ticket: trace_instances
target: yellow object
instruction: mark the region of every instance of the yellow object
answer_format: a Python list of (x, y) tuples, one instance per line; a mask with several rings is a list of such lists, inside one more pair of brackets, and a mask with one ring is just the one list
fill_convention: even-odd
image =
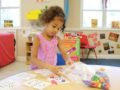
[(13, 27), (13, 21), (11, 20), (4, 20), (4, 27)]
[(38, 20), (39, 19), (39, 15), (43, 13), (42, 12), (41, 10), (35, 10), (28, 12), (26, 15), (26, 19), (29, 20)]
[(99, 82), (98, 88), (101, 88), (102, 84), (100, 83)]
[(98, 20), (96, 19), (91, 19), (91, 24), (92, 28), (96, 28), (98, 23)]

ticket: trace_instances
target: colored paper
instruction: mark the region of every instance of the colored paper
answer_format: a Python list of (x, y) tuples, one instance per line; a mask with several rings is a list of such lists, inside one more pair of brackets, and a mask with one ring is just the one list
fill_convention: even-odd
[(80, 59), (80, 42), (79, 38), (75, 38), (77, 39), (64, 39), (63, 41), (65, 49), (66, 49), (66, 53), (70, 55), (70, 58), (75, 61), (81, 60)]
[(41, 13), (42, 15), (42, 11), (40, 10), (35, 10), (28, 12), (26, 15), (26, 19), (29, 20), (38, 20), (40, 16)]

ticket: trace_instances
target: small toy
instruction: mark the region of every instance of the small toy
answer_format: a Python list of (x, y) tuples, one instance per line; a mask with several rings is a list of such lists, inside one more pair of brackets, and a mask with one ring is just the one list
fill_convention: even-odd
[(51, 75), (50, 75), (48, 79), (51, 83), (51, 84), (56, 85), (60, 84), (64, 84), (68, 83), (68, 80), (62, 76), (58, 76), (54, 74), (53, 74)]
[(52, 84), (57, 85), (57, 81), (53, 80), (51, 80), (51, 82)]
[(105, 90), (109, 90), (110, 86), (109, 81), (109, 79), (107, 75), (104, 71), (105, 70), (101, 69), (97, 71), (96, 72), (92, 77), (91, 80), (83, 80), (84, 83), (88, 86), (95, 88), (99, 88)]

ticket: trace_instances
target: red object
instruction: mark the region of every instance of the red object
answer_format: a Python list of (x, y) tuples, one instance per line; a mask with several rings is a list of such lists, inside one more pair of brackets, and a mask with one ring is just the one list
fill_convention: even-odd
[(57, 85), (57, 81), (53, 80), (51, 80), (51, 83)]
[(83, 53), (84, 55), (83, 49), (89, 49), (88, 53), (87, 54), (87, 59), (91, 51), (95, 51), (94, 52), (97, 60), (97, 55), (95, 50), (96, 46), (95, 45), (93, 46), (90, 45), (88, 39), (87, 35), (83, 34), (82, 33), (80, 40), (81, 46), (80, 46), (82, 53), (82, 57), (84, 58), (84, 57)]
[(15, 62), (15, 54), (14, 41), (14, 34), (10, 33), (9, 33), (5, 34), (7, 33), (3, 34), (4, 33), (0, 34), (0, 68), (9, 64), (13, 62), (14, 60)]

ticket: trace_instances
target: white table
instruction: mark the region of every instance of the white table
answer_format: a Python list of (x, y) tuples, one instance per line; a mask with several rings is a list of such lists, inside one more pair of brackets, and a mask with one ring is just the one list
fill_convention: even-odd
[[(120, 77), (120, 67), (107, 66), (95, 65), (89, 65), (89, 67), (91, 67), (93, 69), (105, 68), (106, 72), (108, 75), (110, 79), (110, 82), (111, 86), (110, 90), (120, 90), (120, 83), (119, 85)], [(88, 87), (82, 83), (80, 84), (72, 82), (69, 82), (71, 83), (60, 85), (51, 85), (47, 87), (44, 89), (42, 90), (98, 90), (100, 89), (92, 88)], [(12, 89), (10, 90), (36, 90), (38, 89), (28, 87), (22, 84), (20, 85), (19, 86)], [(40, 75), (39, 74), (35, 74), (34, 71), (28, 71), (29, 73), (34, 74), (38, 77), (34, 77), (37, 79), (41, 80), (46, 81), (45, 78), (44, 78)], [(3, 79), (5, 80), (9, 79), (10, 77), (7, 78), (7, 79)], [(16, 82), (21, 82), (19, 80)]]
[(89, 65), (91, 68), (96, 69), (101, 68), (105, 68), (105, 70), (108, 75), (110, 80), (110, 84), (111, 86), (110, 90), (120, 90), (120, 67), (110, 66), (96, 65)]

